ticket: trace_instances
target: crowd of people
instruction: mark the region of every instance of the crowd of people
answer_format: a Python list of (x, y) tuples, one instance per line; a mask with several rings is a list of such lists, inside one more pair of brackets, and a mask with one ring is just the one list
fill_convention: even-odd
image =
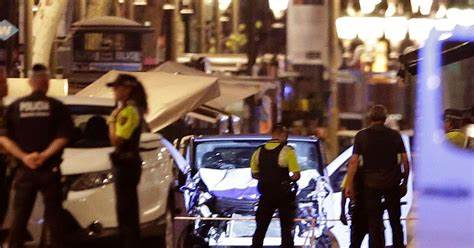
[[(38, 192), (42, 194), (44, 205), (44, 223), (49, 229), (52, 247), (67, 247), (63, 228), (62, 207), (63, 197), (60, 167), (63, 151), (72, 137), (74, 126), (72, 117), (68, 109), (61, 101), (47, 96), (50, 76), (48, 70), (44, 65), (37, 64), (32, 67), (29, 80), (31, 94), (18, 99), (6, 107), (2, 103), (8, 92), (5, 67), (0, 65), (0, 138), (0, 144), (3, 151), (0, 158), (0, 227), (4, 224), (7, 211), (11, 211), (13, 218), (7, 240), (8, 248), (23, 248), (27, 239), (27, 224), (34, 206)], [(135, 77), (123, 74), (118, 76), (116, 80), (106, 85), (113, 90), (117, 106), (109, 118), (108, 124), (110, 143), (116, 148), (110, 156), (115, 180), (117, 220), (119, 224), (120, 247), (136, 247), (140, 240), (137, 188), (141, 173), (141, 159), (139, 155), (139, 141), (144, 122), (143, 117), (148, 110), (146, 93), (143, 86)], [(12, 208), (8, 210), (10, 191), (14, 191)]]

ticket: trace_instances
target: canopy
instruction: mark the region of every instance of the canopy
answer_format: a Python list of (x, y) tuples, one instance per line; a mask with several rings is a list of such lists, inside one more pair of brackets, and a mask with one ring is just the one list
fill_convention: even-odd
[[(472, 57), (474, 56), (474, 41), (468, 41), (466, 42), (443, 42), (440, 53), (441, 55), (441, 65), (443, 66), (460, 61), (461, 60)], [(414, 75), (418, 73), (418, 67), (423, 60), (423, 59), (420, 55), (421, 48), (400, 56), (399, 61), (404, 65), (406, 70), (411, 74)]]
[[(15, 97), (20, 97), (25, 96), (31, 93), (31, 89), (28, 82), (29, 78), (7, 78), (8, 90), (8, 96)], [(68, 96), (68, 79), (50, 79), (48, 95), (53, 97)]]
[[(247, 78), (243, 79), (227, 77), (219, 77), (218, 80), (221, 92), (221, 96), (205, 104), (218, 109), (222, 109), (231, 104), (240, 101), (248, 97), (275, 87), (275, 85), (269, 83), (254, 81)], [(166, 62), (153, 70), (154, 71), (185, 75), (191, 75), (211, 77), (211, 75), (187, 66), (174, 62)]]
[(112, 98), (112, 90), (106, 87), (107, 83), (112, 81), (121, 73), (133, 75), (139, 79), (143, 84), (148, 94), (149, 106), (149, 112), (146, 118), (153, 132), (155, 132), (167, 126), (201, 105), (219, 96), (220, 94), (219, 86), (216, 78), (208, 77), (173, 75), (168, 73), (158, 72), (132, 72), (110, 71), (84, 89), (75, 94), (79, 96)]

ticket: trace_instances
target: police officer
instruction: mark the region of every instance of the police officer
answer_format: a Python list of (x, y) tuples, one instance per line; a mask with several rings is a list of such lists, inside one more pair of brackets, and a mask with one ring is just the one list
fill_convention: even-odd
[[(355, 175), (360, 169), (363, 185), (363, 191), (362, 200), (368, 214), (369, 246), (372, 248), (381, 248), (385, 247), (385, 243), (383, 219), (383, 214), (384, 208), (382, 204), (382, 199), (384, 199), (389, 216), (393, 240), (393, 248), (399, 248), (404, 247), (404, 240), (403, 231), (400, 220), (401, 213), (400, 200), (406, 193), (406, 189), (409, 175), (409, 163), (407, 154), (401, 137), (398, 132), (387, 127), (384, 124), (387, 117), (387, 109), (382, 105), (376, 105), (370, 110), (369, 117), (371, 123), (369, 127), (359, 132), (355, 137), (353, 154), (350, 160), (347, 179), (347, 186), (344, 193), (353, 200), (361, 200), (357, 198)], [(363, 165), (359, 168), (359, 160), (362, 160)], [(402, 170), (399, 162), (403, 163), (403, 172)]]
[[(354, 180), (355, 188), (355, 199), (349, 201), (349, 215), (351, 216), (350, 237), (350, 248), (359, 248), (368, 232), (368, 214), (365, 206), (363, 200), (363, 190), (362, 179), (360, 176), (361, 172), (357, 172)], [(347, 219), (345, 211), (346, 205), (346, 199), (348, 198), (343, 195), (341, 198), (341, 213), (340, 220), (344, 225), (348, 225)], [(341, 188), (342, 192), (344, 192), (347, 186), (347, 174), (342, 181)]]
[(300, 168), (297, 162), (296, 153), (292, 147), (286, 145), (288, 134), (286, 128), (281, 125), (276, 125), (272, 131), (272, 139), (255, 151), (251, 159), (251, 165), (252, 177), (258, 180), (258, 189), (261, 194), (256, 215), (256, 220), (257, 226), (253, 238), (252, 247), (257, 248), (263, 246), (265, 235), (274, 213), (278, 208), (281, 228), (281, 247), (294, 247), (293, 234), (294, 221), (296, 213), (296, 191), (292, 186), (300, 177)]
[[(1, 229), (3, 222), (5, 218), (8, 206), (9, 200), (9, 184), (7, 174), (7, 158), (5, 154), (0, 151), (0, 229)], [(7, 76), (6, 69), (4, 64), (0, 64), (0, 136), (5, 136), (6, 134), (5, 110), (4, 106), (3, 99), (7, 94)]]
[(32, 69), (32, 73), (29, 83), (32, 90), (31, 94), (12, 103), (8, 108), (6, 113), (7, 137), (2, 139), (5, 149), (22, 162), (15, 175), (14, 183), (15, 191), (13, 206), (13, 222), (10, 230), (9, 243), (9, 248), (23, 247), (26, 235), (25, 231), (38, 191), (42, 193), (45, 207), (44, 217), (45, 225), (50, 229), (52, 247), (64, 247), (61, 218), (62, 210), (62, 189), (60, 180), (61, 176), (59, 168), (62, 161), (62, 152), (68, 141), (73, 129), (73, 123), (67, 107), (57, 100), (46, 96), (49, 86), (49, 76), (46, 66), (37, 63)]
[(444, 113), (444, 124), (445, 136), (448, 141), (455, 145), (459, 147), (464, 148), (466, 143), (467, 138), (465, 134), (461, 131), (463, 124), (463, 115), (462, 111), (454, 109), (446, 109)]
[(135, 77), (121, 73), (114, 82), (107, 84), (108, 87), (112, 87), (118, 105), (112, 114), (109, 121), (109, 135), (112, 143), (115, 147), (115, 151), (111, 155), (115, 179), (116, 205), (116, 209), (119, 226), (119, 233), (120, 243), (122, 247), (139, 247), (140, 238), (139, 219), (139, 209), (137, 191), (137, 186), (140, 180), (141, 172), (141, 165), (142, 161), (139, 154), (139, 143), (142, 126), (144, 123), (143, 116), (147, 111), (147, 97), (144, 89), (142, 85)]

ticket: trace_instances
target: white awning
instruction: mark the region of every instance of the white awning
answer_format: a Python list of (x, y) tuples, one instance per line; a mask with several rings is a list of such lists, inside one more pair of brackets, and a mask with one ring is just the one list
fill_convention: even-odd
[(106, 83), (114, 81), (118, 75), (122, 73), (132, 75), (138, 78), (143, 84), (148, 95), (149, 107), (149, 112), (146, 118), (152, 131), (155, 132), (167, 126), (201, 105), (219, 96), (220, 94), (219, 86), (216, 78), (211, 77), (189, 76), (177, 75), (161, 72), (132, 72), (110, 71), (90, 85), (76, 94), (79, 96), (113, 98), (112, 90), (106, 87)]
[[(218, 78), (218, 82), (220, 86), (221, 93), (220, 97), (209, 101), (206, 105), (219, 109), (223, 109), (229, 105), (251, 96), (275, 87), (275, 85), (267, 82), (252, 81), (252, 80), (247, 78), (243, 79), (227, 77), (223, 76)], [(191, 75), (211, 77), (214, 76), (187, 66), (174, 62), (166, 62), (153, 70), (154, 71), (164, 72), (179, 75)]]

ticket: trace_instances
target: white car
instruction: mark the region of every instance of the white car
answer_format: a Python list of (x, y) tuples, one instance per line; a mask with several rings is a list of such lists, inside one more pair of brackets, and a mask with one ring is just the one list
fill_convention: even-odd
[[(109, 155), (114, 149), (108, 141), (108, 128), (105, 121), (115, 105), (113, 100), (105, 99), (70, 96), (58, 99), (65, 103), (70, 109), (76, 128), (73, 140), (64, 152), (61, 168), (64, 186), (64, 209), (65, 229), (67, 233), (67, 239), (77, 244), (116, 235), (118, 230), (115, 206), (114, 180), (109, 159)], [(171, 229), (165, 227), (172, 221), (168, 202), (173, 181), (173, 160), (167, 147), (175, 148), (159, 135), (150, 133), (143, 133), (140, 142), (140, 154), (143, 160), (141, 180), (138, 186), (139, 206), (141, 230), (143, 236), (154, 235), (161, 236)], [(45, 245), (49, 242), (47, 228), (42, 228), (43, 218), (43, 205), (40, 193), (28, 226), (28, 230), (32, 238), (31, 244)], [(11, 215), (6, 222), (11, 221)]]
[[(241, 135), (223, 135), (219, 136), (204, 136), (183, 138), (180, 143), (180, 151), (186, 157), (186, 161), (177, 161), (181, 171), (188, 177), (182, 189), (184, 194), (186, 208), (189, 216), (198, 217), (185, 233), (180, 234), (184, 242), (181, 247), (205, 247), (210, 246), (221, 247), (250, 246), (253, 233), (255, 229), (255, 222), (251, 220), (255, 215), (258, 200), (257, 181), (251, 178), (249, 165), (251, 155), (256, 148), (270, 138), (269, 136)], [(295, 246), (310, 247), (350, 247), (350, 228), (339, 221), (341, 210), (341, 199), (340, 184), (347, 171), (348, 160), (352, 154), (352, 147), (349, 148), (327, 166), (323, 164), (319, 139), (312, 137), (289, 136), (288, 145), (295, 148), (302, 171), (297, 194), (298, 208), (297, 217), (306, 220), (296, 223), (294, 240)], [(278, 222), (275, 218), (270, 225), (264, 242), (264, 246), (280, 246), (280, 227)], [(410, 177), (407, 194), (402, 200), (402, 218), (406, 218), (411, 207), (413, 194), (412, 181)], [(387, 246), (392, 244), (390, 227), (386, 220), (386, 236)], [(231, 218), (237, 220), (205, 220), (206, 217), (218, 217)], [(410, 147), (408, 137), (404, 136), (405, 145), (408, 151)], [(311, 217), (317, 219), (317, 223), (310, 222)], [(406, 235), (406, 222), (402, 223)], [(368, 247), (366, 240), (363, 247)]]

